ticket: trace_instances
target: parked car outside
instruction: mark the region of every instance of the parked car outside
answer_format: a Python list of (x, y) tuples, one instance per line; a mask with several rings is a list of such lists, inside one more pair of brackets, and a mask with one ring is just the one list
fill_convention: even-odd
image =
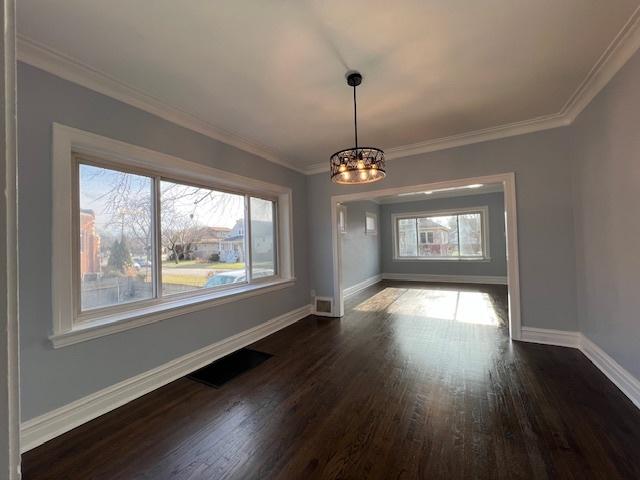
[[(229, 271), (216, 274), (210, 277), (205, 284), (205, 288), (219, 287), (220, 286), (237, 283), (241, 283), (246, 281), (246, 274), (245, 270), (239, 270), (237, 271)], [(266, 275), (264, 275), (265, 272), (270, 274), (270, 272), (266, 270), (264, 272), (260, 269), (256, 269), (253, 274), (257, 277), (261, 277)]]

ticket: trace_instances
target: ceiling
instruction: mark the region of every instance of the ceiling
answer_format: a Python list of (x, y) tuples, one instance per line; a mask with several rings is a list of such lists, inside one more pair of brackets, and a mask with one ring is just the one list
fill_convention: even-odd
[(485, 0), (481, 2), (467, 0), (335, 1), (275, 1), (221, 0), (133, 2), (129, 0), (19, 0), (18, 7), (19, 56), (23, 61), (46, 67), (63, 76), (84, 68), (90, 87), (116, 90), (115, 97), (125, 91), (176, 121), (270, 159), (306, 171), (326, 164), (332, 152), (352, 145), (352, 93), (343, 76), (350, 68), (363, 72), (364, 81), (358, 92), (360, 143), (385, 148), (392, 158), (419, 148), (478, 140), (567, 124), (568, 108), (578, 102), (581, 91), (638, 20), (640, 0)]

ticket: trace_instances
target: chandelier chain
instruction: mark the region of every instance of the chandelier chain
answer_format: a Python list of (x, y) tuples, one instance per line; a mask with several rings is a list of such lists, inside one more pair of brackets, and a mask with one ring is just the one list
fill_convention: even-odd
[(356, 90), (357, 86), (355, 84), (353, 87), (354, 114), (354, 124), (355, 144), (356, 151), (358, 147), (358, 140), (357, 119), (357, 107), (356, 94)]

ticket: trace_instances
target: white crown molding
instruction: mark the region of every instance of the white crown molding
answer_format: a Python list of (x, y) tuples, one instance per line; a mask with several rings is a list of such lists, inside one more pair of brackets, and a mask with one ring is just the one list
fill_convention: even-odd
[(610, 81), (640, 47), (640, 6), (638, 6), (626, 23), (614, 38), (563, 108), (561, 114), (567, 119), (569, 124), (573, 123), (578, 116)]
[(474, 131), (402, 146), (389, 148), (385, 150), (385, 159), (394, 159), (467, 145), (477, 143), (530, 133), (569, 125), (568, 121), (562, 114), (555, 114)]
[[(402, 158), (477, 143), (531, 133), (571, 125), (579, 115), (640, 47), (640, 5), (634, 12), (606, 49), (581, 83), (558, 113), (531, 119), (421, 142), (384, 149), (386, 160)], [(329, 171), (328, 161), (310, 165), (305, 170), (306, 175), (312, 175)]]
[(190, 373), (225, 355), (251, 344), (304, 318), (311, 313), (312, 305), (305, 305), (250, 329), (178, 358), (153, 369), (108, 387), (32, 419), (23, 422), (21, 426), (21, 447), (23, 453), (47, 441), (156, 389)]
[[(402, 158), (478, 143), (531, 133), (543, 130), (567, 126), (571, 123), (567, 117), (558, 113), (532, 119), (450, 136), (396, 147), (385, 148), (385, 159), (390, 160)], [(305, 174), (312, 175), (329, 171), (329, 163), (328, 162), (320, 162), (311, 165), (304, 170)]]
[[(260, 145), (233, 133), (225, 131), (187, 112), (171, 106), (156, 98), (131, 87), (112, 77), (63, 54), (23, 36), (18, 36), (18, 59), (53, 74), (151, 113), (174, 123), (263, 158), (267, 160), (306, 175), (328, 172), (328, 161), (305, 166), (295, 166), (292, 161), (283, 159), (274, 149)], [(630, 17), (559, 112), (535, 118), (411, 144), (387, 148), (385, 152), (388, 160), (401, 158), (493, 140), (571, 125), (578, 116), (640, 47), (640, 6)]]
[(168, 121), (247, 152), (258, 156), (271, 162), (304, 174), (303, 170), (293, 165), (272, 149), (258, 144), (231, 132), (226, 131), (211, 124), (206, 121), (179, 108), (169, 105), (164, 101), (130, 86), (107, 74), (91, 67), (71, 57), (19, 34), (17, 40), (17, 52), (18, 60), (62, 78), (150, 113)]

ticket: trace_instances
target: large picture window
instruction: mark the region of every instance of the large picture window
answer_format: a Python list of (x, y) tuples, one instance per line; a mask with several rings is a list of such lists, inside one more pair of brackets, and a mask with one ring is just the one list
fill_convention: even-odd
[(488, 210), (485, 206), (476, 208), (442, 212), (423, 212), (407, 214), (396, 214), (392, 216), (395, 245), (395, 259), (427, 260), (432, 259), (439, 260), (472, 260), (485, 259), (489, 258), (488, 241)]
[(54, 125), (53, 186), (53, 289), (54, 333), (51, 339), (56, 347), (127, 329), (288, 286), (294, 281), (292, 233), (292, 192), (289, 188), (253, 179), (59, 125)]
[(101, 166), (94, 161), (76, 157), (78, 176), (79, 207), (77, 213), (78, 234), (80, 241), (77, 257), (80, 282), (80, 319), (83, 312), (149, 300), (196, 294), (200, 292), (239, 286), (276, 275), (276, 201), (244, 194), (227, 192), (163, 178), (157, 175), (130, 172), (112, 167)]

